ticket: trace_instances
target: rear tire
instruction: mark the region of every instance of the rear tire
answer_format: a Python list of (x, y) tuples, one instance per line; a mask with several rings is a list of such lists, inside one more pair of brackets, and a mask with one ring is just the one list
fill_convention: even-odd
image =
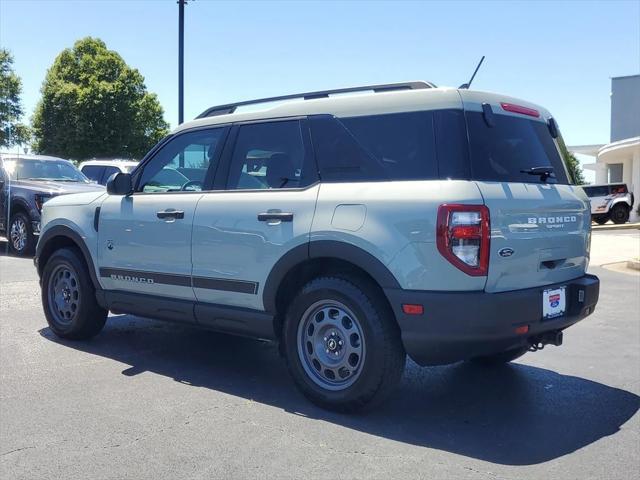
[(477, 364), (485, 366), (494, 366), (503, 364), (508, 363), (521, 357), (528, 351), (528, 347), (521, 347), (490, 355), (472, 358), (470, 361)]
[(26, 214), (22, 212), (18, 212), (12, 216), (9, 225), (7, 237), (11, 253), (20, 256), (24, 256), (32, 254), (35, 248), (36, 239), (33, 233), (30, 220)]
[(599, 225), (603, 225), (609, 220), (608, 216), (604, 215), (600, 215), (598, 216), (594, 216), (592, 219), (593, 221)]
[(78, 340), (91, 338), (100, 332), (105, 324), (108, 312), (97, 304), (95, 293), (95, 289), (84, 260), (76, 249), (70, 248), (64, 248), (54, 252), (47, 262), (43, 270), (41, 291), (43, 308), (50, 328), (56, 335), (62, 338)]
[(285, 357), (290, 372), (295, 382), (304, 395), (314, 403), (326, 409), (345, 412), (357, 411), (380, 402), (390, 394), (401, 378), (405, 366), (406, 356), (392, 311), (380, 297), (380, 293), (366, 281), (343, 275), (316, 278), (305, 285), (290, 303), (286, 316), (283, 335)]
[(610, 213), (611, 220), (616, 224), (622, 224), (626, 223), (629, 219), (630, 213), (629, 208), (626, 204), (622, 203), (618, 203), (613, 206)]

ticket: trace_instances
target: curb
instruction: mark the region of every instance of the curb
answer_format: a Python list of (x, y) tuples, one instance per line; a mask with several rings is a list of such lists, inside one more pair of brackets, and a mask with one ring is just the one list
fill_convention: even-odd
[(628, 268), (640, 271), (640, 260), (632, 259), (634, 260), (631, 260), (627, 261), (627, 268)]
[(640, 229), (640, 223), (628, 223), (626, 224), (622, 224), (600, 225), (592, 225), (592, 231), (596, 231), (619, 230)]

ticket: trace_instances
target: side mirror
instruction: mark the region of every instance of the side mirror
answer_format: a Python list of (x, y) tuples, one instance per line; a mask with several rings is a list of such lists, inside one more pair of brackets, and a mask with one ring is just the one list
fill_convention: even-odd
[(127, 195), (131, 194), (133, 189), (131, 177), (129, 173), (118, 172), (109, 177), (106, 184), (107, 193), (111, 195)]

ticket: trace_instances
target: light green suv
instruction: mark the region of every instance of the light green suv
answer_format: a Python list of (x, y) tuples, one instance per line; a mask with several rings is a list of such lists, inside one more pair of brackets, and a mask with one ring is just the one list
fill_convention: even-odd
[(327, 408), (349, 411), (383, 400), (401, 378), (407, 354), (422, 366), (473, 360), (489, 364), (509, 361), (548, 344), (561, 345), (563, 330), (592, 313), (598, 300), (599, 280), (587, 272), (590, 238), (590, 202), (580, 187), (572, 185), (559, 150), (557, 124), (546, 110), (518, 99), (463, 89), (437, 88), (428, 82), (412, 82), (291, 95), (209, 108), (195, 120), (182, 125), (150, 151), (131, 174), (119, 173), (109, 180), (106, 193), (77, 194), (51, 199), (44, 207), (36, 263), (41, 278), (43, 307), (51, 330), (63, 338), (88, 339), (103, 329), (109, 311), (188, 323), (221, 331), (279, 341), (294, 381), (311, 401)]

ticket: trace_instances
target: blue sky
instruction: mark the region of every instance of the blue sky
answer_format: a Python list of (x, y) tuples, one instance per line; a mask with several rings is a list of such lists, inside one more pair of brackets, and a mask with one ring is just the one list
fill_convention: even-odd
[[(472, 87), (508, 94), (542, 104), (554, 113), (569, 144), (606, 143), (609, 139), (610, 77), (640, 73), (640, 1), (570, 2), (302, 2), (225, 2), (194, 0), (186, 8), (185, 119), (191, 119), (208, 106), (236, 100), (342, 86), (425, 78), (439, 85), (457, 86), (467, 80), (481, 55), (488, 56)], [(23, 79), (23, 102), (29, 118), (40, 96), (39, 90), (46, 71), (59, 52), (87, 34), (100, 38), (145, 76), (148, 89), (157, 93), (172, 126), (177, 125), (177, 6), (175, 0), (119, 1), (62, 1), (0, 0), (0, 44), (14, 53), (16, 71)]]

